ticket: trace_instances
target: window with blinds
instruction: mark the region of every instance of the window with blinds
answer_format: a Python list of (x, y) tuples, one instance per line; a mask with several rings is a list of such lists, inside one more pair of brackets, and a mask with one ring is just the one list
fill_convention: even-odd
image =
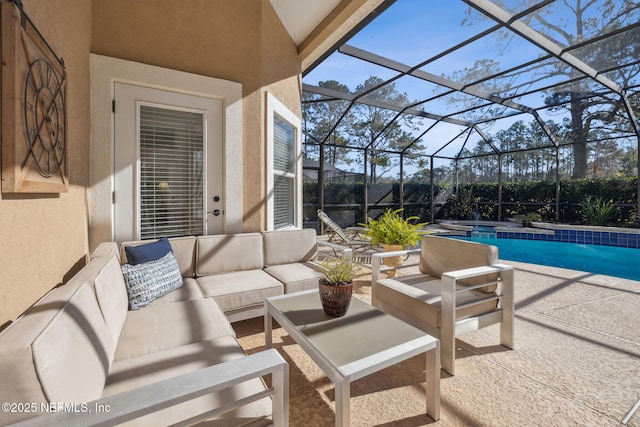
[(144, 239), (165, 236), (202, 235), (204, 227), (203, 214), (203, 157), (204, 135), (204, 115), (200, 113), (141, 105), (139, 113), (140, 124), (140, 237)]
[(296, 173), (295, 150), (295, 128), (276, 114), (274, 118), (273, 168), (274, 178), (273, 196), (274, 202), (274, 229), (276, 229), (294, 225), (295, 219), (295, 183)]

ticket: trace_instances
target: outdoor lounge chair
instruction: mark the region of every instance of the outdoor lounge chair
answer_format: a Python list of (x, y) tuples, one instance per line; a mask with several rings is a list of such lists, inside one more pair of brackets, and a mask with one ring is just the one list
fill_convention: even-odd
[(343, 229), (336, 223), (325, 213), (320, 208), (317, 212), (318, 218), (327, 226), (329, 238), (328, 241), (335, 244), (348, 247), (354, 251), (364, 251), (372, 248), (371, 241), (361, 238), (358, 232), (353, 232)]
[[(372, 305), (440, 339), (441, 343), (441, 367), (451, 375), (455, 375), (455, 340), (457, 336), (494, 324), (500, 323), (500, 343), (509, 348), (514, 349), (514, 301), (513, 266), (498, 264), (498, 250), (495, 246), (437, 236), (424, 236), (420, 249), (372, 254)], [(419, 253), (419, 273), (400, 277), (379, 279), (382, 259), (386, 257)]]

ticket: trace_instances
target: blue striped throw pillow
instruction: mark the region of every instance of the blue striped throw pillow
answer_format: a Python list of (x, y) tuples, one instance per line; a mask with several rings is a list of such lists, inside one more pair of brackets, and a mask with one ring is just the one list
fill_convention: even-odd
[(149, 304), (154, 300), (163, 296), (183, 285), (182, 277), (175, 257), (173, 252), (169, 252), (161, 258), (157, 260), (135, 265), (126, 264), (122, 266), (122, 270), (127, 290), (129, 302), (129, 308), (133, 311)]

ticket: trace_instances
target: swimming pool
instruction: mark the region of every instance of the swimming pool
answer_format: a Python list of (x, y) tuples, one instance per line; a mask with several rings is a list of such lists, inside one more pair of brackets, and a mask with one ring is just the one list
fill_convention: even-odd
[(490, 244), (498, 247), (500, 259), (565, 268), (635, 280), (640, 281), (640, 249), (559, 242), (536, 240), (525, 240), (502, 238), (484, 235), (480, 237), (449, 236), (450, 237)]

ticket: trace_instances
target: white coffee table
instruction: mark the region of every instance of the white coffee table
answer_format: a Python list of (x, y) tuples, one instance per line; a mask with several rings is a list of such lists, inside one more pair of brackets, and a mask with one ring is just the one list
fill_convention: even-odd
[(306, 291), (267, 298), (265, 302), (265, 339), (267, 348), (272, 347), (272, 319), (276, 320), (335, 384), (336, 426), (348, 426), (350, 422), (350, 382), (356, 380), (419, 354), (426, 353), (426, 413), (437, 421), (440, 416), (440, 351), (439, 340), (354, 297), (346, 315), (339, 318), (330, 317), (325, 314), (321, 306), (318, 290)]

